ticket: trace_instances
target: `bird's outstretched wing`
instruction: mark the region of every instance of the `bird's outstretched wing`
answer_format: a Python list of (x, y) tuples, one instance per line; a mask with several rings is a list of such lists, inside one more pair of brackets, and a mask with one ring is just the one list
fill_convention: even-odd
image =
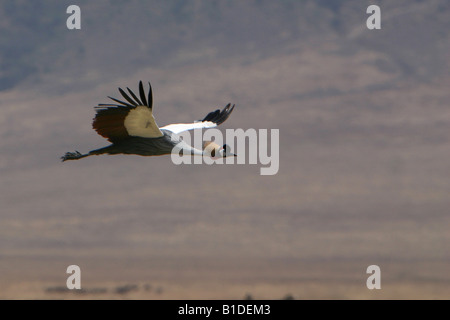
[(152, 111), (153, 101), (151, 84), (149, 83), (148, 97), (145, 96), (142, 80), (139, 83), (139, 99), (128, 87), (129, 96), (125, 91), (120, 88), (118, 90), (126, 101), (123, 101), (107, 96), (118, 104), (99, 104), (96, 108), (96, 115), (93, 121), (93, 127), (98, 134), (106, 138), (111, 142), (117, 142), (132, 136), (151, 138), (161, 137), (163, 134), (158, 127), (153, 116)]
[(227, 104), (222, 110), (218, 109), (209, 113), (201, 120), (196, 121), (192, 123), (188, 123), (170, 124), (160, 128), (165, 129), (177, 134), (184, 131), (200, 128), (211, 128), (216, 127), (225, 121), (229, 116), (234, 109), (235, 105)]

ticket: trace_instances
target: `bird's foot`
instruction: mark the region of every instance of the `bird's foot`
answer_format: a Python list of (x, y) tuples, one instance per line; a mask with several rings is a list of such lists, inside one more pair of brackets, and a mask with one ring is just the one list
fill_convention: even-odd
[(63, 162), (69, 160), (76, 160), (88, 156), (82, 154), (78, 151), (74, 151), (76, 152), (66, 152), (66, 154), (65, 155), (61, 157), (61, 159)]

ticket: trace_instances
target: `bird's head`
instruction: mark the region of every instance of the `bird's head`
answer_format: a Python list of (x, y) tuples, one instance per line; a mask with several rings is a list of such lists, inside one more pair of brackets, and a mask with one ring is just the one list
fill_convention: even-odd
[(221, 147), (221, 146), (213, 142), (207, 141), (209, 142), (205, 142), (204, 147), (204, 151), (205, 155), (209, 156), (214, 159), (216, 159), (228, 157), (237, 156), (237, 155), (231, 152), (231, 147), (230, 149), (229, 145), (225, 144)]
[(224, 157), (222, 158), (229, 157), (236, 157), (237, 155), (231, 152), (231, 148), (226, 144), (224, 144), (219, 150), (219, 157)]

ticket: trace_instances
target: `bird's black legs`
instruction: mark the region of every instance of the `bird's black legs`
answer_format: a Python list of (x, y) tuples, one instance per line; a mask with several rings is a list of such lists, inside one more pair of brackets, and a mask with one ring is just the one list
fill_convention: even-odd
[(75, 160), (83, 158), (89, 156), (89, 154), (81, 154), (80, 152), (76, 151), (74, 152), (67, 152), (63, 157), (62, 155), (61, 159), (63, 162), (69, 160)]
[(113, 144), (112, 145), (105, 147), (99, 149), (93, 150), (86, 154), (81, 154), (81, 153), (77, 151), (73, 152), (67, 152), (63, 157), (62, 155), (61, 159), (63, 162), (69, 160), (76, 160), (93, 155), (110, 154), (118, 154), (123, 152)]

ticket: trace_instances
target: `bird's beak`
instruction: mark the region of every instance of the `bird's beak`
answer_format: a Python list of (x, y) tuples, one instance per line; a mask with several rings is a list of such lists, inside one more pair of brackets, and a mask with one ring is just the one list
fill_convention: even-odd
[[(237, 155), (233, 153), (229, 153), (228, 155), (224, 155), (223, 158), (230, 157), (237, 157)], [(213, 156), (213, 159), (217, 159), (221, 157), (214, 158)]]

